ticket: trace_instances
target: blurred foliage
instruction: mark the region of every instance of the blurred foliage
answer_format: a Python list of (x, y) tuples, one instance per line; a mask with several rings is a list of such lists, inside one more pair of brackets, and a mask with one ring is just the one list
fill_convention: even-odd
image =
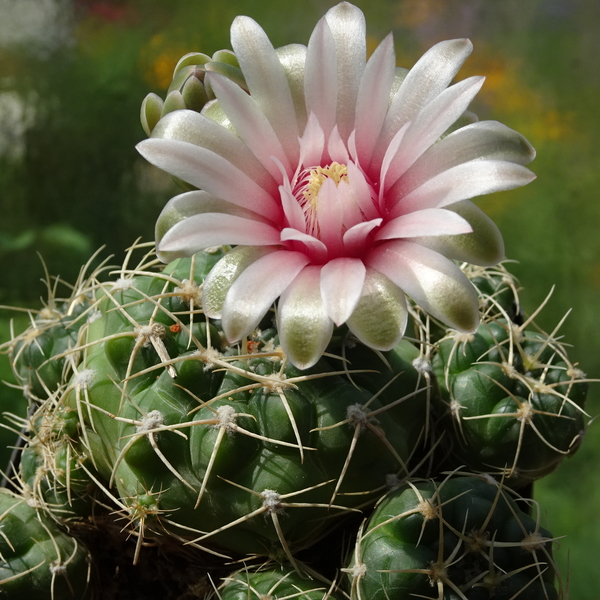
[[(139, 103), (149, 91), (163, 95), (178, 57), (190, 51), (212, 52), (229, 46), (229, 25), (237, 14), (248, 14), (260, 22), (276, 47), (296, 40), (305, 44), (316, 21), (334, 1), (315, 0), (253, 0), (171, 0), (0, 0), (0, 262), (0, 304), (36, 305), (43, 292), (41, 253), (50, 272), (74, 281), (81, 265), (98, 246), (118, 255), (136, 238), (152, 239), (155, 219), (165, 202), (176, 190), (169, 178), (143, 163), (133, 146), (144, 137), (139, 121)], [(488, 78), (473, 108), (481, 117), (499, 120), (527, 135), (539, 153), (532, 167), (539, 179), (526, 188), (483, 198), (477, 203), (497, 221), (506, 239), (507, 256), (518, 261), (512, 269), (525, 287), (526, 311), (533, 312), (556, 284), (554, 295), (537, 320), (549, 332), (572, 307), (573, 311), (559, 333), (575, 346), (571, 355), (590, 376), (600, 376), (600, 354), (598, 348), (600, 281), (600, 203), (596, 200), (600, 159), (600, 39), (596, 32), (600, 21), (600, 4), (593, 0), (356, 0), (367, 16), (370, 50), (390, 29), (394, 29), (399, 66), (410, 66), (433, 42), (454, 37), (471, 37), (476, 48), (459, 77), (482, 73)], [(600, 498), (600, 486), (593, 472), (600, 447), (599, 428), (593, 426), (580, 452), (536, 487), (536, 494), (548, 516), (546, 525), (559, 536), (569, 535), (557, 557), (565, 570), (569, 549), (571, 556), (571, 597), (577, 600), (600, 598), (600, 574), (591, 547), (600, 543), (600, 520), (593, 518)], [(600, 385), (591, 385), (590, 414), (600, 413)]]

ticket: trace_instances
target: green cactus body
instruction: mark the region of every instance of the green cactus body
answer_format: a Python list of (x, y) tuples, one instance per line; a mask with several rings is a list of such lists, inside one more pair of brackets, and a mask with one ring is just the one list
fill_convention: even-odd
[(523, 504), (515, 502), (495, 480), (488, 476), (449, 477), (439, 484), (433, 481), (416, 481), (407, 484), (388, 494), (377, 507), (365, 529), (359, 533), (352, 563), (347, 570), (352, 582), (352, 597), (373, 600), (407, 600), (418, 597), (446, 600), (462, 599), (475, 600), (490, 598), (505, 600), (521, 596), (533, 599), (547, 600), (559, 597), (554, 585), (555, 567), (552, 557), (551, 534), (539, 526), (538, 522), (522, 510)]
[(315, 580), (308, 575), (283, 566), (277, 567), (265, 567), (255, 571), (243, 570), (225, 579), (219, 590), (219, 600), (282, 600), (295, 597), (299, 600), (340, 600), (343, 596), (338, 592), (333, 590), (334, 585)]
[(576, 450), (585, 429), (585, 413), (583, 409), (587, 388), (581, 372), (569, 363), (563, 348), (549, 336), (528, 330), (501, 319), (482, 324), (474, 335), (466, 337), (450, 334), (439, 345), (439, 351), (434, 360), (435, 371), (443, 391), (445, 422), (450, 435), (447, 441), (453, 444), (454, 466), (464, 464), (474, 470), (505, 475), (507, 483), (513, 487), (521, 487), (551, 472), (563, 458)]
[[(395, 379), (383, 374), (369, 384), (365, 373), (347, 374), (341, 361), (323, 359), (310, 371), (299, 371), (285, 362), (274, 331), (265, 328), (240, 348), (223, 345), (217, 322), (209, 324), (198, 307), (198, 285), (218, 257), (209, 253), (195, 256), (193, 276), (190, 258), (176, 261), (161, 274), (136, 270), (134, 275), (105, 286), (96, 298), (97, 318), (91, 319), (82, 336), (82, 360), (61, 401), (82, 418), (80, 439), (118, 508), (142, 537), (173, 536), (195, 546), (235, 554), (288, 555), (312, 543), (333, 518), (365, 505), (373, 504), (385, 489), (388, 476), (407, 477), (416, 447), (423, 442), (428, 414), (428, 384), (410, 363), (418, 353), (411, 344), (402, 343), (385, 357), (362, 366), (358, 351), (349, 354), (359, 371), (389, 369), (388, 363), (402, 364), (402, 374)], [(76, 381), (85, 379), (85, 389)]]
[(59, 529), (55, 523), (45, 515), (43, 510), (34, 508), (23, 498), (15, 495), (5, 489), (0, 489), (0, 597), (13, 599), (42, 600), (71, 599), (82, 600), (88, 597), (90, 569), (87, 551), (83, 545)]
[(57, 302), (54, 307), (48, 306), (38, 313), (33, 320), (32, 325), (25, 333), (13, 340), (10, 350), (11, 361), (15, 374), (29, 396), (43, 400), (57, 390), (64, 380), (65, 365), (66, 359), (64, 354), (77, 345), (78, 331), (85, 319), (81, 315), (88, 306), (86, 296), (78, 296), (70, 302)]

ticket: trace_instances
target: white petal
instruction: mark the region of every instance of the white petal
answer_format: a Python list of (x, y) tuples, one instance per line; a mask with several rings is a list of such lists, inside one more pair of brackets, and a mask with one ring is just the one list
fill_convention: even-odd
[(303, 209), (289, 190), (282, 185), (279, 190), (285, 217), (288, 225), (296, 230), (304, 232), (306, 231), (306, 226)]
[(290, 161), (296, 163), (298, 159), (298, 129), (292, 97), (284, 69), (271, 43), (263, 29), (252, 18), (240, 16), (235, 19), (231, 28), (231, 40), (233, 49), (239, 62), (251, 95), (267, 117), (278, 136)]
[(269, 223), (266, 219), (255, 213), (210, 195), (204, 191), (191, 191), (173, 197), (162, 210), (155, 227), (155, 238), (157, 246), (157, 254), (161, 261), (168, 262), (178, 257), (189, 256), (195, 252), (190, 249), (173, 252), (168, 252), (161, 248), (160, 242), (169, 230), (185, 219), (204, 213), (222, 213), (264, 223)]
[(467, 38), (440, 42), (428, 50), (417, 62), (405, 77), (398, 91), (393, 98), (384, 123), (381, 135), (374, 152), (374, 161), (372, 165), (376, 168), (380, 164), (386, 149), (395, 133), (407, 122), (413, 120), (419, 110), (427, 104), (448, 86), (472, 50), (472, 44)]
[(375, 228), (381, 225), (383, 219), (379, 218), (360, 223), (347, 230), (344, 234), (343, 239), (347, 254), (353, 255), (360, 254), (364, 252), (365, 245), (369, 235)]
[(186, 256), (190, 256), (201, 250), (211, 247), (225, 245), (267, 246), (280, 244), (280, 234), (279, 229), (261, 222), (223, 213), (203, 213), (186, 218), (169, 229), (162, 238), (159, 245), (159, 252), (164, 253), (176, 253)]
[(222, 310), (222, 322), (223, 330), (228, 340), (232, 342), (239, 340), (253, 331), (274, 302), (294, 279), (302, 269), (310, 261), (304, 253), (283, 250), (274, 252), (258, 259), (245, 269), (229, 289)]
[(191, 110), (180, 110), (169, 113), (161, 118), (153, 131), (152, 138), (158, 138), (176, 140), (187, 142), (203, 147), (223, 157), (254, 180), (261, 187), (273, 194), (277, 187), (276, 182), (241, 139), (236, 134), (204, 115)]
[(369, 254), (365, 260), (366, 264), (384, 274), (400, 287), (414, 300), (416, 304), (435, 317), (457, 330), (471, 332), (477, 328), (479, 321), (478, 299), (476, 291), (468, 279), (456, 265), (436, 252), (414, 243), (406, 241), (385, 242)]
[(389, 279), (374, 269), (367, 268), (363, 289), (355, 310), (347, 321), (348, 326), (352, 332), (360, 341), (368, 346), (377, 350), (386, 351), (394, 347), (402, 337), (406, 328), (408, 317), (405, 297), (403, 291)]
[(362, 291), (366, 270), (361, 259), (341, 257), (330, 261), (323, 266), (321, 272), (320, 288), (326, 312), (337, 327), (347, 320), (356, 307)]
[[(319, 237), (330, 251), (336, 252), (342, 250), (343, 219), (343, 210), (341, 206), (342, 198), (337, 186), (332, 179), (326, 178), (322, 184), (318, 192), (317, 206), (316, 210), (319, 229)], [(340, 183), (340, 186), (348, 184)]]
[(504, 161), (488, 160), (474, 160), (456, 166), (445, 171), (434, 177), (404, 196), (400, 193), (400, 199), (389, 214), (392, 218), (401, 214), (429, 207), (441, 207), (478, 196), (495, 192), (512, 189), (525, 185), (535, 179), (535, 175), (524, 166)]
[(305, 369), (314, 365), (322, 355), (330, 341), (333, 330), (333, 324), (325, 311), (319, 287), (320, 267), (314, 266), (306, 266), (283, 293), (278, 304), (277, 321), (280, 342), (289, 360), (299, 369)]
[(338, 89), (337, 74), (337, 60), (334, 40), (329, 26), (323, 17), (317, 24), (308, 42), (305, 70), (305, 81), (304, 85), (307, 113), (315, 115), (324, 133), (328, 136), (336, 122), (336, 113)]
[(352, 193), (355, 202), (359, 207), (366, 219), (374, 219), (380, 217), (372, 195), (372, 188), (367, 182), (363, 173), (352, 161), (346, 164), (348, 171), (348, 180)]
[(310, 113), (307, 123), (306, 128), (300, 141), (300, 165), (309, 168), (320, 164), (324, 149), (325, 143), (324, 133), (317, 118), (314, 113)]
[(279, 162), (284, 166), (288, 175), (292, 174), (291, 164), (275, 131), (265, 115), (254, 99), (226, 77), (211, 72), (206, 77), (210, 83), (221, 105), (232, 122), (238, 134), (270, 174), (276, 179), (280, 179), (280, 172), (272, 157), (276, 157)]
[(360, 81), (366, 62), (366, 25), (364, 15), (360, 9), (347, 2), (341, 2), (329, 10), (324, 17), (330, 27), (335, 43), (337, 58), (337, 123), (342, 139), (347, 140), (354, 127), (356, 103)]
[(446, 131), (464, 112), (483, 84), (484, 78), (480, 77), (471, 77), (446, 89), (420, 111), (411, 123), (402, 139), (398, 152), (394, 156), (386, 175), (385, 184), (386, 190)]
[(273, 219), (281, 217), (281, 209), (272, 197), (252, 179), (229, 161), (211, 151), (187, 142), (172, 140), (150, 138), (139, 143), (136, 148), (150, 163), (215, 196)]
[(282, 242), (296, 241), (302, 244), (306, 247), (306, 251), (312, 258), (316, 262), (321, 262), (327, 258), (327, 248), (322, 241), (308, 234), (293, 228), (285, 228), (281, 231), (280, 238)]
[(273, 247), (257, 247), (237, 246), (225, 254), (210, 271), (202, 286), (202, 297), (203, 311), (209, 318), (220, 319), (227, 293), (235, 281), (248, 266), (260, 258), (276, 251)]
[(356, 138), (356, 145), (360, 157), (368, 164), (376, 142), (381, 130), (388, 109), (391, 88), (395, 74), (395, 55), (392, 34), (389, 34), (381, 43), (370, 58), (363, 73), (360, 83), (357, 100), (355, 124)]
[(478, 121), (455, 131), (430, 147), (419, 159), (402, 177), (404, 181), (404, 189), (410, 190), (426, 180), (457, 165), (477, 159), (498, 160), (503, 160), (523, 165), (530, 163), (535, 157), (535, 151), (529, 142), (519, 133), (497, 121)]
[(535, 156), (535, 151), (531, 145), (522, 135), (500, 123), (495, 121), (483, 121), (467, 125), (453, 132), (430, 147), (412, 166), (390, 190), (392, 196), (397, 195), (397, 189), (401, 189), (403, 194), (408, 193), (423, 183), (444, 171), (463, 163), (478, 159), (497, 160), (512, 162), (517, 164), (524, 165), (532, 161)]
[(388, 221), (374, 236), (375, 241), (397, 238), (411, 238), (423, 236), (434, 236), (463, 234), (472, 232), (472, 227), (466, 220), (454, 212), (443, 209), (432, 208), (409, 213)]
[(288, 82), (292, 96), (299, 132), (303, 131), (305, 127), (308, 115), (306, 109), (306, 104), (304, 90), (304, 75), (307, 50), (306, 46), (299, 44), (290, 44), (285, 46), (277, 48), (276, 53), (284, 69)]
[(346, 164), (349, 160), (349, 154), (345, 144), (339, 132), (337, 124), (333, 129), (329, 137), (327, 145), (327, 150), (331, 161), (337, 162), (341, 164)]
[(417, 243), (423, 245), (439, 253), (448, 258), (483, 266), (489, 266), (499, 263), (504, 257), (504, 244), (499, 229), (489, 217), (469, 200), (447, 206), (446, 210), (455, 212), (460, 215), (472, 226), (473, 232), (468, 234), (445, 236), (433, 236), (411, 240)]

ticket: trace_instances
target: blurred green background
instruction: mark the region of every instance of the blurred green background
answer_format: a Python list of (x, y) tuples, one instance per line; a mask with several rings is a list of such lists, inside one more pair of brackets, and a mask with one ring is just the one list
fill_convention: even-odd
[[(314, 0), (83, 0), (0, 0), (0, 304), (39, 307), (39, 298), (46, 296), (40, 252), (50, 273), (73, 282), (81, 265), (101, 245), (119, 261), (125, 248), (137, 238), (152, 239), (155, 218), (168, 198), (176, 191), (167, 177), (146, 165), (133, 148), (144, 136), (139, 123), (139, 103), (150, 90), (163, 96), (178, 57), (189, 51), (211, 52), (229, 46), (229, 25), (237, 13), (251, 15), (264, 27), (276, 47), (291, 42), (306, 43), (316, 20), (335, 2)], [(482, 118), (498, 119), (527, 136), (539, 153), (532, 167), (539, 179), (524, 189), (482, 198), (477, 203), (495, 219), (504, 234), (508, 257), (519, 261), (512, 268), (526, 290), (523, 296), (526, 311), (533, 312), (555, 284), (554, 296), (537, 320), (549, 332), (568, 310), (573, 309), (561, 330), (565, 341), (574, 346), (571, 356), (590, 377), (600, 377), (600, 202), (598, 198), (600, 183), (600, 2), (592, 0), (356, 0), (366, 14), (371, 49), (393, 28), (399, 66), (410, 67), (430, 45), (445, 38), (469, 37), (476, 47), (459, 78), (481, 73), (488, 78), (472, 109)], [(561, 541), (556, 555), (565, 575), (569, 562), (571, 598), (578, 600), (600, 599), (600, 570), (597, 566), (600, 549), (600, 426), (591, 426), (580, 452), (535, 487), (535, 496), (542, 506), (544, 523)], [(0, 410), (21, 410), (21, 398), (5, 385), (0, 391)], [(10, 338), (9, 320), (17, 314), (4, 309), (0, 313), (0, 343)], [(591, 416), (600, 413), (600, 385), (592, 384), (588, 406)], [(0, 375), (7, 381), (11, 376), (5, 360)]]

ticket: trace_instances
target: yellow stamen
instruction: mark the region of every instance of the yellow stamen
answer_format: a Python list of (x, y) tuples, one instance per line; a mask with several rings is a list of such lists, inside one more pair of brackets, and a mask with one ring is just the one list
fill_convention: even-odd
[(332, 179), (337, 187), (342, 180), (347, 182), (348, 171), (346, 166), (333, 161), (331, 164), (325, 167), (320, 166), (310, 171), (310, 178), (303, 191), (303, 195), (310, 207), (316, 210), (318, 193), (323, 182), (327, 179)]

